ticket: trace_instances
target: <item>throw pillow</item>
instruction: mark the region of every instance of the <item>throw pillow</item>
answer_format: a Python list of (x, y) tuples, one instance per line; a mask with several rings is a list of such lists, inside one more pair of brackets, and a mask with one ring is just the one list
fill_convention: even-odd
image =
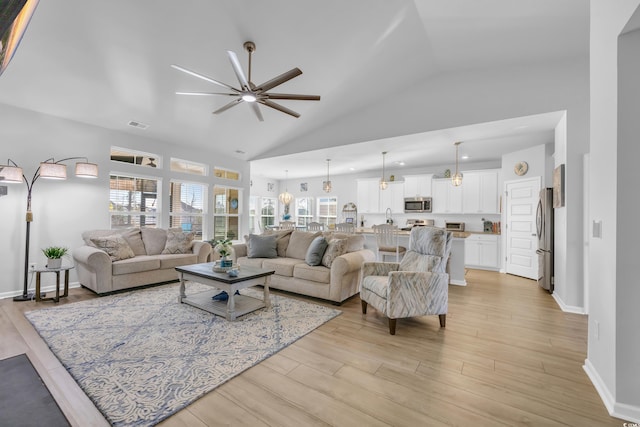
[(277, 258), (277, 235), (260, 235), (250, 234), (249, 237), (248, 252), (247, 254), (248, 258)]
[[(156, 255), (161, 254), (164, 249), (166, 244), (167, 234), (167, 230), (159, 228), (145, 227), (141, 227), (141, 234), (146, 250), (146, 255)], [(182, 230), (176, 228), (175, 230)]]
[(330, 269), (333, 262), (337, 257), (346, 253), (347, 245), (347, 239), (334, 239), (330, 241), (322, 259), (322, 264)]
[(294, 231), (290, 229), (291, 230), (276, 230), (278, 231), (270, 230), (266, 230), (262, 235), (278, 235), (277, 242), (277, 252), (279, 257), (286, 257), (286, 251), (290, 241), (291, 233)]
[(141, 255), (147, 255), (146, 250), (142, 238), (140, 228), (134, 227), (122, 231), (120, 234), (127, 242), (133, 251), (136, 256)]
[(131, 258), (135, 256), (131, 248), (125, 239), (119, 235), (113, 235), (109, 236), (90, 238), (95, 247), (107, 253), (110, 257), (112, 261), (116, 261)]
[(167, 237), (165, 247), (161, 254), (181, 254), (192, 253), (192, 246), (195, 235), (193, 232), (187, 233), (172, 228), (172, 229), (167, 230)]
[(317, 266), (321, 265), (323, 256), (327, 248), (328, 244), (327, 240), (322, 236), (317, 236), (312, 242), (308, 249), (306, 254), (305, 261), (309, 266)]
[(322, 234), (321, 232), (310, 232), (300, 231), (294, 230), (291, 234), (290, 240), (286, 250), (286, 257), (291, 258), (303, 260), (305, 259), (308, 249), (314, 239)]

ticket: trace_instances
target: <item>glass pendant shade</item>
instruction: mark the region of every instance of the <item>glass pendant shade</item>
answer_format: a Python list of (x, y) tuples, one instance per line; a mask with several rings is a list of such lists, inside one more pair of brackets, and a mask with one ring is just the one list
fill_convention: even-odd
[(66, 169), (66, 165), (58, 163), (42, 162), (40, 165), (39, 175), (41, 178), (50, 179), (64, 180), (67, 178)]
[[(287, 206), (290, 204), (293, 199), (293, 195), (289, 193), (288, 194), (288, 190), (285, 185), (285, 190), (283, 193), (279, 194), (278, 198), (280, 202)], [(286, 180), (288, 180), (288, 170), (286, 170)]]
[(86, 162), (77, 162), (75, 168), (75, 175), (79, 177), (90, 178), (98, 178), (98, 168), (97, 164), (90, 163)]
[(23, 172), (22, 168), (14, 166), (4, 165), (0, 165), (0, 182), (11, 183), (19, 183), (23, 182)]

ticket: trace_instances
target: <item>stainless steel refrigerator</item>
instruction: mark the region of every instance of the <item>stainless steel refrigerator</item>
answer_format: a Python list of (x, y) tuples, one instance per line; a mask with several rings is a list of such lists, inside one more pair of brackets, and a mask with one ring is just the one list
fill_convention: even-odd
[(553, 188), (545, 188), (540, 191), (539, 203), (537, 207), (536, 220), (536, 225), (538, 241), (538, 248), (536, 252), (539, 258), (539, 275), (538, 284), (543, 288), (549, 291), (549, 293), (553, 293), (554, 287), (554, 233)]

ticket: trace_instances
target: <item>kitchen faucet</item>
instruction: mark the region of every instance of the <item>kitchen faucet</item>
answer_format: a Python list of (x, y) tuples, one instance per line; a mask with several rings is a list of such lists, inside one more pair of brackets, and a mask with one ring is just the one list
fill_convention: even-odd
[(391, 209), (389, 208), (386, 209), (386, 215), (385, 213), (386, 219), (386, 223), (389, 224), (393, 224), (392, 213)]

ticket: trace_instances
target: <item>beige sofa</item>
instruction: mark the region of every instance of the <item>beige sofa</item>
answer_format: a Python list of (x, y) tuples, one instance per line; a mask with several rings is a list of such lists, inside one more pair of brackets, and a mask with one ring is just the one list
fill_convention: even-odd
[[(238, 266), (250, 266), (274, 269), (275, 273), (271, 278), (271, 287), (278, 289), (332, 301), (339, 304), (348, 298), (358, 293), (362, 263), (375, 260), (375, 254), (370, 250), (364, 248), (364, 237), (360, 235), (348, 235), (329, 232), (312, 232), (284, 230), (274, 233), (277, 237), (276, 257), (269, 258), (257, 257), (250, 258), (251, 252), (248, 246), (250, 236), (246, 237), (247, 243), (233, 245)], [(323, 258), (334, 258), (321, 265), (309, 265), (305, 260), (311, 242), (318, 236), (324, 236), (329, 243), (329, 247)], [(336, 247), (338, 243), (343, 244), (346, 253), (332, 252), (335, 256), (328, 256), (328, 252)], [(337, 239), (341, 242), (331, 242)]]
[(178, 275), (174, 267), (191, 264), (207, 262), (211, 251), (211, 245), (207, 242), (193, 240), (193, 233), (184, 233), (181, 229), (137, 228), (120, 230), (88, 230), (81, 235), (86, 244), (73, 250), (72, 253), (79, 282), (84, 286), (99, 294), (107, 293), (140, 286), (178, 280)]

